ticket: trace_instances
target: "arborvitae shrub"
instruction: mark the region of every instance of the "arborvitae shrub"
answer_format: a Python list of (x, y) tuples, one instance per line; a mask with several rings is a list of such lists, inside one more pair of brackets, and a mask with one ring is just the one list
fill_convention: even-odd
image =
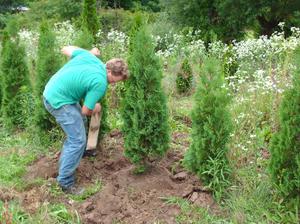
[[(1, 110), (3, 91), (3, 78), (4, 74), (2, 74), (2, 68), (1, 70), (2, 63), (0, 63), (0, 117), (1, 115)], [(2, 38), (1, 43), (1, 50), (0, 57), (3, 58), (4, 54), (4, 47), (6, 42), (9, 37), (8, 38), (8, 33), (5, 31), (3, 31), (3, 34), (1, 40)], [(0, 62), (2, 60), (1, 58)]]
[(209, 58), (204, 63), (204, 71), (201, 76), (201, 80), (197, 89), (195, 96), (195, 102), (192, 114), (192, 143), (184, 158), (184, 163), (187, 168), (198, 175), (201, 180), (209, 187), (212, 189), (216, 198), (220, 199), (225, 189), (228, 185), (231, 171), (227, 157), (227, 145), (232, 129), (232, 123), (228, 105), (230, 100), (226, 90), (223, 86), (224, 84), (224, 79), (219, 61), (213, 58)]
[(188, 93), (190, 90), (191, 89), (193, 76), (191, 66), (190, 66), (188, 58), (185, 58), (181, 66), (181, 68), (177, 75), (176, 82), (176, 87), (179, 94)]
[(2, 113), (3, 123), (6, 128), (11, 129), (18, 127), (24, 127), (27, 118), (22, 116), (22, 107), (20, 98), (22, 97), (21, 91), (21, 87), (29, 85), (28, 76), (28, 70), (25, 58), (25, 52), (24, 47), (19, 44), (18, 38), (10, 38), (5, 41), (2, 58), (1, 71), (3, 83), (2, 89), (3, 93), (2, 104)]
[(61, 64), (59, 58), (59, 56), (55, 49), (55, 36), (46, 21), (41, 24), (40, 31), (39, 43), (38, 47), (36, 72), (35, 93), (35, 103), (34, 122), (37, 127), (41, 130), (48, 130), (52, 128), (55, 123), (54, 123), (49, 114), (46, 110), (43, 104), (42, 97), (43, 91), (46, 84), (52, 75), (54, 75), (58, 70)]
[[(75, 45), (84, 49), (88, 50), (92, 49), (93, 45), (95, 42), (95, 37), (89, 27), (87, 27), (90, 21), (84, 21), (85, 16), (83, 15), (82, 16), (82, 20), (83, 18), (81, 30), (77, 40), (75, 40)], [(101, 118), (100, 129), (99, 133), (98, 142), (102, 139), (105, 134), (109, 132), (110, 128), (108, 121), (108, 112), (107, 95), (100, 100), (101, 108), (101, 114), (102, 114)], [(84, 5), (85, 4), (88, 4), (89, 1), (85, 1)], [(100, 55), (101, 60), (105, 63), (103, 60), (102, 56)], [(88, 116), (88, 120), (90, 120), (89, 118)], [(86, 6), (87, 5), (83, 6), (86, 7)], [(84, 14), (85, 12), (82, 13)]]
[(82, 27), (80, 32), (79, 33), (78, 37), (75, 41), (75, 46), (89, 50), (92, 49), (94, 41), (95, 41), (93, 36), (91, 32), (85, 27)]
[(125, 155), (136, 165), (136, 172), (143, 172), (149, 159), (154, 159), (163, 156), (168, 149), (169, 137), (168, 116), (166, 102), (166, 98), (161, 87), (162, 69), (159, 60), (155, 54), (154, 49), (153, 42), (150, 36), (142, 26), (132, 38), (132, 46), (128, 61), (129, 65), (130, 77), (125, 83), (125, 91), (124, 98), (122, 102), (123, 107), (122, 114), (124, 123), (123, 130), (125, 145)]
[(294, 74), (292, 87), (284, 93), (284, 96), (280, 107), (279, 116), (279, 130), (272, 136), (270, 149), (271, 153), (271, 158), (269, 167), (272, 179), (280, 193), (282, 193), (286, 199), (298, 198), (297, 206), (300, 206), (299, 198), (300, 192), (300, 50), (299, 48), (295, 55), (295, 59), (297, 69)]
[(83, 4), (83, 8), (81, 17), (82, 21), (82, 27), (86, 27), (91, 34), (95, 37), (95, 36), (98, 31), (100, 27), (100, 23), (99, 19), (97, 15), (97, 7), (96, 0), (84, 0)]

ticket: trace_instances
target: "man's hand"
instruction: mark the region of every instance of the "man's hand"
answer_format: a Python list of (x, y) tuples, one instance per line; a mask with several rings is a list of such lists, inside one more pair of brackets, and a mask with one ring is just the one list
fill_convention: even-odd
[(61, 50), (62, 54), (67, 55), (65, 56), (71, 57), (74, 50), (79, 49), (79, 47), (73, 46), (64, 46)]
[(101, 111), (101, 107), (100, 103), (96, 103), (95, 107), (92, 113), (95, 114), (95, 113), (99, 113)]
[(90, 50), (90, 51), (93, 55), (98, 56), (100, 56), (100, 50), (97, 48), (95, 47)]
[(99, 113), (101, 110), (101, 105), (98, 103), (96, 103), (95, 108), (92, 110), (91, 110), (84, 105), (82, 107), (82, 114), (84, 115), (91, 116), (92, 114)]

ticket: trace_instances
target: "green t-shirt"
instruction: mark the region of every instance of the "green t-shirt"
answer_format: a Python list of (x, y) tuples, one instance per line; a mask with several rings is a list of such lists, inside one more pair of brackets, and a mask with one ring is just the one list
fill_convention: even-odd
[(105, 64), (95, 56), (88, 51), (81, 49), (77, 49), (73, 51), (70, 61), (65, 64), (55, 75), (51, 77), (45, 88), (43, 95), (53, 108), (57, 109), (64, 105), (69, 104), (73, 104), (77, 103), (82, 99), (84, 99), (84, 105), (91, 110), (93, 110), (98, 100), (102, 98), (105, 94), (107, 87), (107, 76)]

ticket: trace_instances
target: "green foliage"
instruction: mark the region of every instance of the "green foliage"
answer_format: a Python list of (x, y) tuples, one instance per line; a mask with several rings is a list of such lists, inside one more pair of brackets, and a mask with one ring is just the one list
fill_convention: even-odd
[(88, 29), (84, 27), (83, 26), (81, 31), (79, 31), (79, 34), (76, 40), (75, 41), (75, 46), (76, 46), (89, 50), (91, 49), (95, 40), (93, 36), (88, 30)]
[(129, 32), (129, 53), (135, 50), (135, 45), (134, 40), (137, 33), (141, 27), (145, 25), (145, 20), (142, 13), (139, 13), (135, 14), (131, 27), (131, 28)]
[(1, 152), (0, 163), (0, 187), (9, 187), (13, 186), (19, 188), (25, 187), (24, 180), (22, 180), (22, 176), (26, 171), (26, 166), (36, 159), (37, 155), (37, 152), (41, 152), (42, 150), (32, 143), (28, 144), (29, 142), (27, 138), (23, 136), (19, 135), (12, 135), (8, 133), (5, 129), (0, 129), (0, 148)]
[(30, 13), (25, 13), (27, 14), (23, 16), (28, 16), (30, 21), (45, 19), (52, 19), (54, 18), (61, 21), (64, 20), (70, 20), (79, 16), (80, 16), (81, 8), (81, 4), (82, 0), (40, 0), (38, 1), (33, 1), (33, 2), (29, 4), (30, 9)]
[(159, 1), (160, 0), (140, 0), (142, 1), (136, 0), (105, 0), (101, 1), (101, 7), (108, 7), (116, 9), (117, 8), (122, 8), (126, 10), (128, 10), (132, 9), (150, 11), (157, 12), (160, 10)]
[(29, 85), (28, 74), (28, 70), (25, 58), (25, 52), (24, 47), (20, 45), (19, 41), (16, 37), (15, 39), (9, 39), (5, 42), (2, 57), (1, 74), (3, 74), (2, 81), (3, 79), (2, 88), (2, 111), (3, 123), (8, 129), (12, 129), (16, 127), (24, 127), (24, 122), (19, 121), (25, 121), (26, 118), (22, 117), (22, 114), (20, 98), (22, 96), (21, 91), (21, 87)]
[(49, 216), (57, 222), (55, 223), (63, 223), (67, 224), (80, 223), (80, 220), (77, 213), (77, 217), (74, 217), (74, 215), (70, 213), (67, 209), (64, 204), (54, 204), (52, 205), (51, 205), (48, 212), (49, 212)]
[(177, 73), (176, 84), (177, 91), (181, 94), (189, 92), (191, 89), (193, 76), (192, 71), (192, 69), (190, 65), (189, 60), (188, 58), (185, 58), (182, 63), (180, 71)]
[[(279, 129), (272, 137), (270, 150), (271, 152), (270, 171), (273, 182), (275, 183), (278, 189), (283, 195), (289, 199), (297, 197), (300, 195), (300, 151), (299, 153), (300, 145), (300, 68), (299, 70), (300, 62), (300, 48), (295, 55), (297, 68), (294, 74), (293, 86), (285, 92), (280, 108), (280, 118)], [(298, 206), (300, 206), (300, 202), (298, 198)]]
[[(4, 83), (3, 85), (4, 79), (3, 81), (4, 74), (2, 74), (2, 70), (3, 71), (1, 67), (2, 66), (2, 62), (0, 65), (0, 115), (1, 117), (1, 113), (2, 111), (1, 109), (2, 105), (3, 93), (3, 89)], [(1, 51), (2, 49), (0, 56), (2, 58), (3, 58), (5, 50), (4, 50), (5, 48), (4, 47), (6, 43), (9, 38), (9, 36), (7, 32), (8, 31), (4, 31), (2, 36), (1, 45)]]
[(0, 9), (0, 13), (11, 12), (13, 8), (14, 7), (18, 6), (26, 1), (22, 0), (1, 0)]
[(34, 119), (34, 123), (38, 128), (40, 130), (48, 130), (52, 128), (54, 124), (53, 120), (50, 119), (50, 115), (46, 110), (43, 104), (42, 97), (43, 91), (46, 84), (52, 75), (59, 69), (60, 65), (60, 61), (56, 51), (55, 50), (55, 35), (51, 30), (48, 23), (44, 21), (41, 25), (40, 28), (39, 42), (38, 51), (37, 55), (38, 55), (36, 68), (37, 70), (36, 74), (35, 91), (35, 100)]
[(166, 98), (161, 87), (162, 71), (161, 66), (157, 57), (154, 52), (154, 48), (152, 39), (146, 31), (144, 27), (141, 27), (132, 40), (132, 46), (129, 58), (129, 69), (131, 73), (130, 78), (125, 83), (125, 92), (123, 102), (122, 115), (124, 122), (123, 130), (125, 143), (125, 155), (140, 168), (146, 163), (148, 159), (164, 155), (168, 148), (169, 138), (168, 116), (166, 104)]
[(213, 214), (209, 211), (209, 209), (191, 204), (190, 202), (185, 199), (176, 197), (169, 197), (167, 198), (163, 198), (166, 204), (176, 205), (180, 208), (180, 212), (176, 217), (176, 223), (192, 223), (194, 224), (199, 223), (204, 224), (221, 223), (219, 224), (226, 223), (228, 224), (232, 222), (230, 222), (227, 220), (221, 217), (219, 217)]
[(88, 31), (93, 34), (94, 38), (100, 27), (100, 24), (99, 19), (97, 15), (97, 9), (96, 0), (84, 0), (82, 14), (81, 16), (82, 20), (82, 27), (87, 28)]
[(83, 201), (95, 194), (101, 190), (103, 186), (103, 184), (100, 180), (96, 180), (94, 183), (86, 188), (83, 194), (79, 195), (70, 195), (70, 198), (76, 201)]
[(101, 30), (105, 33), (109, 32), (112, 28), (113, 29), (120, 31), (127, 32), (130, 30), (131, 26), (131, 22), (133, 18), (134, 14), (132, 12), (120, 9), (113, 9), (115, 10), (109, 9), (102, 10), (98, 13), (100, 14), (99, 16), (101, 24)]
[(259, 0), (254, 2), (250, 0), (226, 0), (222, 1), (200, 0), (181, 1), (173, 0), (166, 0), (162, 1), (172, 20), (183, 27), (192, 27), (195, 29), (200, 29), (206, 41), (211, 41), (214, 35), (227, 42), (234, 39), (241, 39), (244, 35), (247, 28), (256, 28), (258, 23), (258, 30), (260, 34), (269, 35), (275, 31), (279, 22), (286, 22), (289, 28), (292, 26), (299, 26), (300, 22), (299, 15), (300, 2), (298, 0), (286, 1), (282, 0), (278, 1), (270, 0)]
[(212, 189), (217, 199), (220, 199), (225, 188), (229, 185), (230, 169), (228, 162), (227, 155), (228, 150), (227, 145), (232, 128), (231, 117), (228, 109), (229, 99), (226, 89), (222, 87), (224, 83), (219, 61), (213, 58), (209, 58), (204, 62), (205, 66), (203, 75), (195, 96), (195, 105), (192, 112), (192, 143), (184, 158), (184, 163), (187, 168), (198, 175), (202, 181)]

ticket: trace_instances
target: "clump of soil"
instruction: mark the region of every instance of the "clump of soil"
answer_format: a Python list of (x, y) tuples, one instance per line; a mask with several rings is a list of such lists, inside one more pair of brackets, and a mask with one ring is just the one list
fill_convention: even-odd
[[(101, 180), (103, 184), (103, 188), (99, 192), (87, 199), (82, 203), (73, 204), (81, 216), (83, 223), (95, 224), (100, 223), (107, 224), (120, 222), (123, 223), (152, 223), (156, 222), (169, 223), (176, 223), (175, 218), (180, 212), (178, 205), (170, 205), (165, 203), (163, 199), (170, 197), (177, 197), (186, 198), (199, 206), (206, 207), (214, 209), (216, 206), (210, 194), (203, 189), (198, 179), (194, 176), (183, 170), (180, 165), (180, 161), (183, 157), (182, 150), (175, 150), (170, 149), (165, 158), (154, 164), (147, 173), (140, 175), (133, 174), (134, 166), (123, 156), (123, 140), (120, 132), (114, 132), (103, 141), (102, 148), (99, 148), (98, 154), (96, 158), (92, 160), (87, 158), (82, 159), (81, 163), (77, 171), (77, 184), (85, 186), (92, 183), (97, 179)], [(57, 159), (44, 157), (40, 159), (30, 167), (27, 177), (29, 179), (41, 177), (47, 179), (57, 175)], [(180, 137), (187, 137), (177, 133), (174, 137), (176, 142), (180, 142)]]

